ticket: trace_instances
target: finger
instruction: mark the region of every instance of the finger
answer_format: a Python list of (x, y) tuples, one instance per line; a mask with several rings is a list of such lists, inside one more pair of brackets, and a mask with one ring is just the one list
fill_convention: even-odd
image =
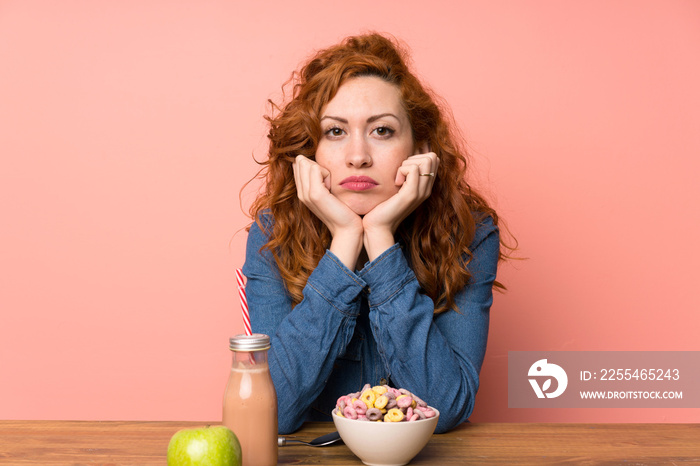
[(313, 202), (318, 202), (324, 194), (328, 191), (324, 182), (324, 178), (321, 167), (314, 163), (309, 165), (307, 173), (308, 177), (307, 182), (309, 197)]
[(298, 164), (296, 161), (292, 163), (292, 167), (293, 171), (295, 185), (297, 190), (297, 194), (299, 195), (300, 188), (300, 184), (299, 169)]
[(320, 169), (321, 169), (322, 181), (328, 191), (331, 191), (331, 175), (330, 171), (319, 165)]
[(427, 199), (430, 195), (438, 172), (439, 160), (435, 153), (428, 153), (415, 158), (418, 159), (416, 166), (420, 167), (416, 175), (418, 178), (418, 186), (417, 197), (421, 199), (421, 201)]
[(395, 179), (395, 186), (400, 187), (403, 185), (406, 180), (406, 173), (408, 173), (404, 170), (402, 170), (403, 166), (402, 164), (397, 171)]
[(428, 171), (421, 173), (432, 173), (436, 172), (439, 159), (434, 152), (428, 152), (421, 155), (427, 161), (428, 165), (425, 167)]
[(311, 165), (309, 159), (303, 155), (299, 155), (296, 159), (297, 171), (297, 188), (298, 194), (300, 198), (303, 202), (307, 203), (309, 199), (309, 173)]
[(401, 184), (401, 191), (413, 189), (417, 190), (420, 182), (420, 166), (416, 164), (403, 164), (399, 169), (397, 175), (397, 179), (399, 176), (404, 180)]
[[(439, 159), (436, 154), (432, 152), (429, 152), (425, 154), (421, 154), (421, 173), (426, 174), (430, 173), (437, 174), (439, 165)], [(425, 176), (429, 179), (430, 177)], [(422, 164), (425, 163), (425, 165)]]
[[(406, 180), (406, 176), (412, 171), (404, 169), (407, 167), (416, 166), (420, 167), (422, 156), (411, 156), (402, 163), (397, 172), (395, 179), (395, 186), (402, 186)], [(420, 171), (417, 172), (420, 173)]]
[(420, 168), (419, 173), (423, 174), (432, 173), (434, 172), (435, 158), (437, 157), (432, 152), (427, 154), (422, 154), (410, 157), (403, 162), (403, 165), (415, 165)]

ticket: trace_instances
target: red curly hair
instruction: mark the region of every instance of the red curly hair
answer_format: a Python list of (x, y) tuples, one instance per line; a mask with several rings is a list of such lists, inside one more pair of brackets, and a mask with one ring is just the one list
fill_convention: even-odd
[[(265, 180), (263, 189), (250, 208), (250, 215), (270, 237), (263, 249), (270, 250), (295, 305), (303, 299), (302, 291), (308, 278), (330, 245), (331, 237), (329, 230), (298, 198), (292, 168), (296, 155), (303, 154), (313, 159), (321, 136), (320, 117), (322, 110), (347, 79), (363, 76), (376, 76), (397, 86), (413, 131), (414, 144), (427, 143), (441, 160), (430, 197), (405, 219), (397, 230), (396, 235), (406, 251), (412, 268), (423, 290), (435, 302), (435, 313), (457, 308), (454, 300), (456, 293), (469, 283), (470, 275), (467, 266), (472, 256), (469, 246), (473, 239), (477, 223), (488, 215), (498, 224), (496, 212), (468, 184), (465, 178), (468, 167), (465, 149), (456, 135), (449, 111), (441, 109), (435, 96), (422, 85), (407, 65), (407, 54), (397, 42), (379, 34), (374, 33), (347, 38), (339, 44), (318, 52), (285, 84), (292, 86), (291, 99), (283, 108), (270, 101), (272, 112), (266, 119), (269, 123), (269, 154), (256, 178)], [(263, 221), (266, 213), (272, 214), (273, 222)]]

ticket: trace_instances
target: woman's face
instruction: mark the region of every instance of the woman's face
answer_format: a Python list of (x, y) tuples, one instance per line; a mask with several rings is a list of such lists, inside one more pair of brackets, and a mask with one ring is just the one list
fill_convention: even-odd
[(330, 171), (329, 190), (359, 215), (365, 215), (377, 205), (397, 193), (399, 189), (395, 182), (398, 169), (404, 160), (414, 154), (413, 136), (409, 120), (401, 101), (398, 87), (377, 77), (360, 77), (346, 80), (332, 100), (322, 109), (320, 122), (322, 134), (315, 157), (317, 163)]

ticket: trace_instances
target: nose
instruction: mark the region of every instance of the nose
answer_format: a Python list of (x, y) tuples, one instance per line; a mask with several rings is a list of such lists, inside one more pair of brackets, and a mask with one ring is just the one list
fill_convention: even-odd
[(360, 134), (356, 134), (349, 138), (349, 142), (346, 147), (346, 152), (345, 157), (347, 166), (356, 167), (354, 168), (368, 167), (372, 165), (372, 159), (370, 151), (370, 146), (364, 137)]

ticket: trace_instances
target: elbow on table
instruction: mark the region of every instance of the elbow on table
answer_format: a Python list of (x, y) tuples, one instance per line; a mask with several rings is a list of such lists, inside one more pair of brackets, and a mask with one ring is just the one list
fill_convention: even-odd
[(445, 433), (449, 431), (466, 420), (467, 419), (462, 420), (458, 418), (454, 417), (450, 418), (446, 416), (443, 416), (442, 411), (439, 420), (434, 433), (438, 434)]
[(283, 435), (291, 434), (300, 429), (303, 423), (303, 419), (299, 419), (288, 416), (278, 416), (278, 434)]
[(440, 434), (448, 432), (452, 429), (456, 427), (464, 422), (468, 422), (468, 416), (449, 416), (443, 415), (442, 410), (440, 413), (440, 418), (436, 427), (435, 432), (436, 434)]
[(439, 406), (437, 402), (435, 407), (440, 411), (440, 417), (434, 433), (445, 433), (449, 431), (462, 423), (467, 422), (473, 411), (474, 407), (474, 400), (471, 396), (462, 407), (455, 404)]

